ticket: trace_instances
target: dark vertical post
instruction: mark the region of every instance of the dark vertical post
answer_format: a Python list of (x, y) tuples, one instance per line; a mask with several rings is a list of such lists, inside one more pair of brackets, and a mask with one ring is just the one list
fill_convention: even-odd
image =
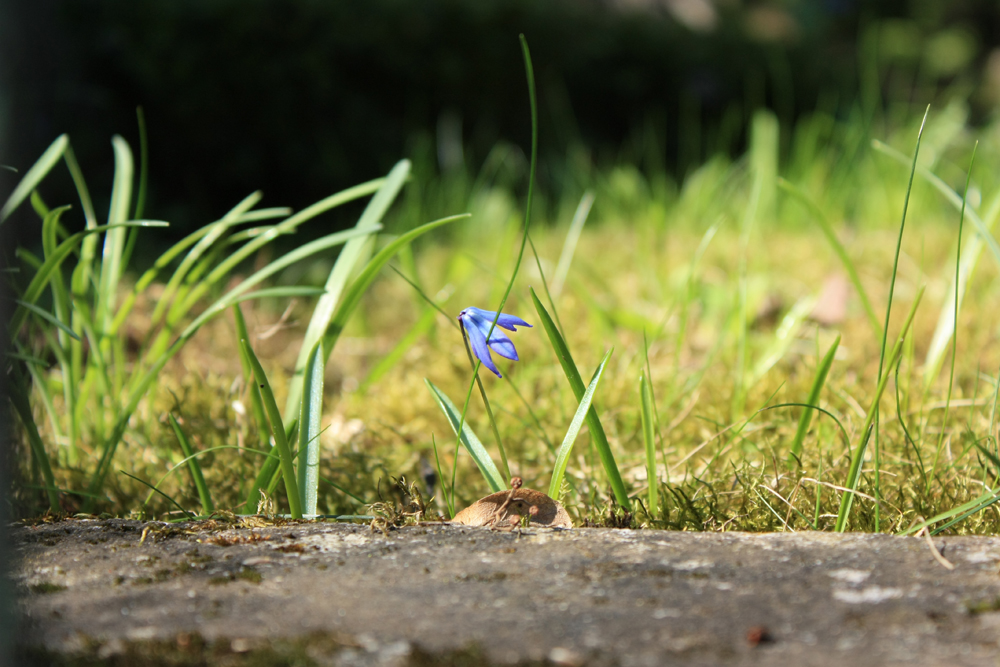
[[(8, 527), (10, 520), (10, 481), (12, 476), (8, 467), (12, 460), (12, 416), (7, 394), (6, 352), (8, 344), (7, 324), (10, 315), (8, 295), (8, 276), (4, 271), (11, 256), (10, 247), (12, 237), (7, 226), (0, 225), (0, 667), (13, 664), (13, 643), (15, 628), (15, 609), (12, 584), (8, 576), (13, 552), (8, 541)], [(7, 3), (0, 3), (0, 41), (7, 44), (0, 52), (0, 106), (6, 99), (10, 105), (9, 85), (12, 72), (11, 34), (14, 30), (10, 24), (12, 12)], [(9, 116), (9, 108), (0, 108), (0, 146), (9, 145), (6, 140), (9, 136), (5, 121)], [(0, 201), (5, 200), (9, 192), (7, 187), (0, 190)], [(14, 179), (3, 179), (4, 184)], [(0, 163), (4, 157), (0, 153)]]

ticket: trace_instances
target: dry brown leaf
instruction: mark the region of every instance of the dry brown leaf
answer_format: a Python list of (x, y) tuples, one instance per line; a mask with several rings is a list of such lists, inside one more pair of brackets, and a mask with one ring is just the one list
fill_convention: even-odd
[[(562, 506), (546, 494), (530, 489), (520, 488), (515, 491), (509, 503), (503, 507), (511, 494), (510, 490), (497, 492), (480, 499), (459, 513), (452, 519), (452, 523), (475, 526), (511, 527), (510, 519), (514, 517), (530, 517), (530, 524), (547, 527), (572, 528), (572, 522), (568, 514)], [(534, 513), (530, 510), (534, 507), (538, 510)]]

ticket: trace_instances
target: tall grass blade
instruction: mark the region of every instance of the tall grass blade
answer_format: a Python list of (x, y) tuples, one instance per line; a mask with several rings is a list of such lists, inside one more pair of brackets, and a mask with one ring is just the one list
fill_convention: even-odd
[(317, 504), (319, 477), (321, 421), (324, 387), (324, 368), (321, 341), (317, 341), (308, 356), (303, 381), (304, 391), (299, 419), (298, 482), (304, 516), (309, 517), (317, 515)]
[(486, 449), (467, 423), (462, 423), (461, 416), (457, 408), (446, 395), (431, 382), (425, 378), (425, 382), (447, 419), (453, 430), (458, 436), (462, 444), (470, 454), (493, 493), (505, 489), (503, 478)]
[(593, 192), (588, 190), (583, 195), (578, 205), (567, 234), (553, 280), (552, 289), (552, 296), (557, 297), (561, 294), (577, 245), (595, 198)]
[(172, 413), (168, 417), (168, 418), (185, 458), (187, 459), (187, 464), (193, 483), (197, 490), (202, 508), (202, 513), (208, 515), (214, 512), (214, 504), (208, 487), (205, 480), (193, 446)]
[[(123, 270), (122, 260), (127, 232), (124, 227), (114, 227), (109, 229), (105, 235), (94, 320), (102, 335), (109, 330), (117, 296), (118, 286)], [(132, 153), (124, 139), (116, 135), (111, 139), (115, 156), (115, 171), (108, 220), (109, 227), (128, 220), (134, 171)]]
[(646, 457), (646, 465), (648, 489), (647, 501), (648, 505), (647, 509), (651, 519), (656, 517), (658, 510), (658, 478), (655, 455), (656, 451), (656, 445), (654, 435), (653, 399), (649, 381), (644, 371), (640, 376), (641, 421)]
[(13, 364), (10, 376), (12, 386), (8, 392), (9, 398), (25, 429), (33, 457), (42, 476), (49, 504), (49, 510), (57, 514), (61, 509), (59, 504), (58, 491), (55, 483), (51, 465), (32, 413), (29, 398), (30, 387), (19, 369), (17, 364)]
[(401, 235), (388, 244), (368, 262), (352, 283), (345, 293), (326, 329), (323, 340), (324, 362), (329, 358), (341, 333), (365, 292), (385, 265), (403, 248), (421, 236), (439, 227), (470, 217), (470, 214), (466, 213), (447, 217), (425, 224)]
[[(978, 236), (984, 241), (998, 263), (1000, 263), (1000, 246), (991, 233), (991, 225), (987, 225), (973, 208), (968, 207), (966, 214), (976, 229)], [(916, 171), (930, 184), (937, 190), (958, 210), (962, 207), (964, 199), (943, 181), (929, 170), (923, 167), (917, 167)], [(873, 148), (905, 164), (910, 161), (901, 153), (877, 140), (872, 140)]]
[(20, 300), (14, 300), (18, 305), (28, 310), (54, 326), (71, 338), (80, 341), (80, 337), (66, 324), (47, 311), (33, 304)]
[(548, 495), (553, 498), (559, 498), (565, 473), (574, 444), (592, 403), (593, 397), (606, 365), (613, 351), (613, 348), (608, 351), (595, 372), (578, 406), (562, 443), (558, 449), (549, 488)]
[(0, 224), (2, 224), (32, 192), (51, 170), (63, 155), (69, 141), (67, 134), (62, 134), (51, 144), (24, 176), (14, 189), (0, 210)]
[(241, 341), (241, 347), (246, 353), (254, 372), (255, 381), (259, 386), (264, 407), (269, 420), (271, 434), (280, 459), (280, 464), (290, 511), (293, 518), (302, 518), (302, 512), (298, 487), (292, 456), (286, 437), (285, 428), (268, 380), (260, 363), (246, 339)]
[(797, 186), (782, 178), (778, 178), (778, 187), (790, 194), (810, 211), (831, 247), (834, 251), (848, 275), (861, 301), (869, 321), (877, 335), (881, 337), (882, 333), (882, 328), (855, 266), (822, 210), (810, 196)]
[(149, 156), (147, 131), (144, 112), (142, 106), (137, 106), (136, 111), (140, 145), (140, 164), (138, 189), (136, 195), (135, 210), (134, 208), (133, 219), (141, 219), (144, 211), (146, 196), (148, 185), (148, 161)]
[[(582, 401), (586, 391), (578, 369), (566, 344), (554, 322), (533, 290), (529, 288), (534, 305), (556, 355), (577, 400)], [(627, 510), (631, 511), (631, 504), (604, 430), (595, 408), (591, 405), (587, 412), (587, 421), (590, 433), (610, 483), (618, 504)]]
[(304, 387), (304, 376), (307, 359), (329, 325), (346, 284), (357, 263), (363, 260), (363, 255), (370, 246), (367, 242), (370, 234), (374, 234), (380, 228), (379, 224), (401, 189), (410, 171), (410, 161), (401, 159), (391, 170), (363, 212), (354, 229), (364, 233), (350, 240), (340, 253), (329, 275), (325, 285), (326, 294), (318, 300), (307, 328), (296, 362), (294, 373), (289, 385), (289, 390), (284, 413), (286, 418), (298, 411)]
[[(820, 393), (824, 386), (841, 340), (839, 333), (817, 368), (816, 374), (805, 404), (818, 407)], [(801, 456), (804, 439), (810, 425), (812, 417), (812, 410), (804, 409), (800, 417), (795, 435), (789, 450), (789, 462)]]
[[(941, 309), (937, 324), (923, 364), (924, 391), (927, 391), (938, 376), (952, 336), (955, 330), (954, 314), (957, 294), (957, 303), (960, 307), (964, 299), (968, 284), (982, 254), (984, 243), (982, 235), (974, 234), (966, 240), (966, 248), (962, 255), (959, 267), (957, 286), (951, 285)], [(1000, 193), (994, 199), (984, 221), (987, 228), (992, 232), (1000, 215)]]
[[(953, 323), (958, 323), (959, 305), (959, 290), (961, 260), (961, 247), (963, 226), (966, 208), (965, 203), (967, 199), (972, 170), (978, 145), (978, 140), (974, 147), (970, 163), (959, 221), (953, 299)], [(954, 382), (958, 335), (957, 329), (952, 337), (952, 349), (948, 389), (946, 397), (945, 407), (936, 450), (931, 472), (932, 479), (935, 474), (950, 412), (952, 394)]]
[[(60, 244), (38, 269), (21, 298), (24, 302), (33, 303), (37, 300), (64, 260), (71, 254), (82, 239), (89, 235), (103, 232), (113, 228), (134, 226), (153, 227), (165, 227), (169, 226), (166, 222), (158, 221), (136, 221), (111, 225), (101, 226), (73, 234)], [(28, 313), (27, 309), (20, 307), (14, 311), (10, 321), (10, 328), (11, 336), (16, 336)]]
[(814, 297), (809, 296), (800, 299), (783, 318), (775, 333), (774, 339), (759, 361), (755, 364), (746, 384), (747, 388), (751, 388), (779, 361), (784, 357), (814, 307), (816, 301)]
[[(521, 242), (513, 270), (499, 305), (496, 309), (496, 315), (486, 334), (485, 339), (490, 340), (513, 286), (521, 265), (529, 236), (537, 162), (538, 127), (537, 104), (533, 65), (527, 41), (524, 35), (520, 33), (519, 40), (521, 45), (528, 90), (532, 133), (527, 198), (526, 196), (524, 223)], [(478, 372), (482, 362), (477, 360), (474, 366), (456, 433), (463, 427), (471, 398), (473, 387), (479, 380)], [(497, 443), (502, 452), (502, 444), (497, 437)], [(458, 440), (454, 448), (458, 449)], [(506, 456), (503, 452), (504, 459), (506, 463)]]
[[(861, 469), (878, 410), (879, 402), (889, 380), (891, 373), (887, 370), (880, 377), (872, 403), (866, 415), (865, 421), (861, 431), (861, 439), (852, 456), (851, 465), (844, 486), (847, 490), (843, 496), (835, 527), (835, 532), (845, 532), (853, 503), (855, 492), (860, 481)], [(903, 343), (911, 325), (917, 309), (924, 293), (924, 286), (918, 292), (899, 336), (889, 356), (889, 362), (883, 366), (890, 370), (899, 360), (902, 353)]]

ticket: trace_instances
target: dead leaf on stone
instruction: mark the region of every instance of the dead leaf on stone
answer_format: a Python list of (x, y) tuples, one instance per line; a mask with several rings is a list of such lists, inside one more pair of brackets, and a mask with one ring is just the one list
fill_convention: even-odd
[[(572, 528), (572, 523), (568, 514), (562, 506), (546, 494), (530, 489), (518, 488), (511, 499), (511, 490), (497, 492), (480, 499), (459, 513), (452, 519), (452, 523), (474, 526), (510, 527), (512, 518), (529, 517), (531, 525), (562, 528)], [(532, 512), (532, 507), (537, 508), (536, 512)], [(510, 502), (503, 506), (509, 497)]]
[(835, 274), (828, 277), (824, 282), (823, 287), (811, 314), (810, 319), (824, 326), (832, 326), (843, 322), (846, 318), (848, 301), (850, 293), (850, 286), (846, 277), (841, 274)]

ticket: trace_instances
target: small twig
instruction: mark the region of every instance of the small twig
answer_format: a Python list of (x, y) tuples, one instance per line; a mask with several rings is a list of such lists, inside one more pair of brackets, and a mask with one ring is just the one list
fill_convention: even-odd
[(495, 526), (498, 521), (502, 519), (507, 509), (512, 502), (518, 489), (522, 486), (523, 482), (520, 477), (513, 477), (510, 483), (511, 487), (505, 500), (494, 512), (490, 519), (484, 524), (491, 527)]
[(917, 533), (917, 536), (923, 536), (926, 541), (934, 559), (945, 568), (950, 571), (955, 569), (955, 565), (943, 556), (934, 543), (931, 537), (927, 525)]

